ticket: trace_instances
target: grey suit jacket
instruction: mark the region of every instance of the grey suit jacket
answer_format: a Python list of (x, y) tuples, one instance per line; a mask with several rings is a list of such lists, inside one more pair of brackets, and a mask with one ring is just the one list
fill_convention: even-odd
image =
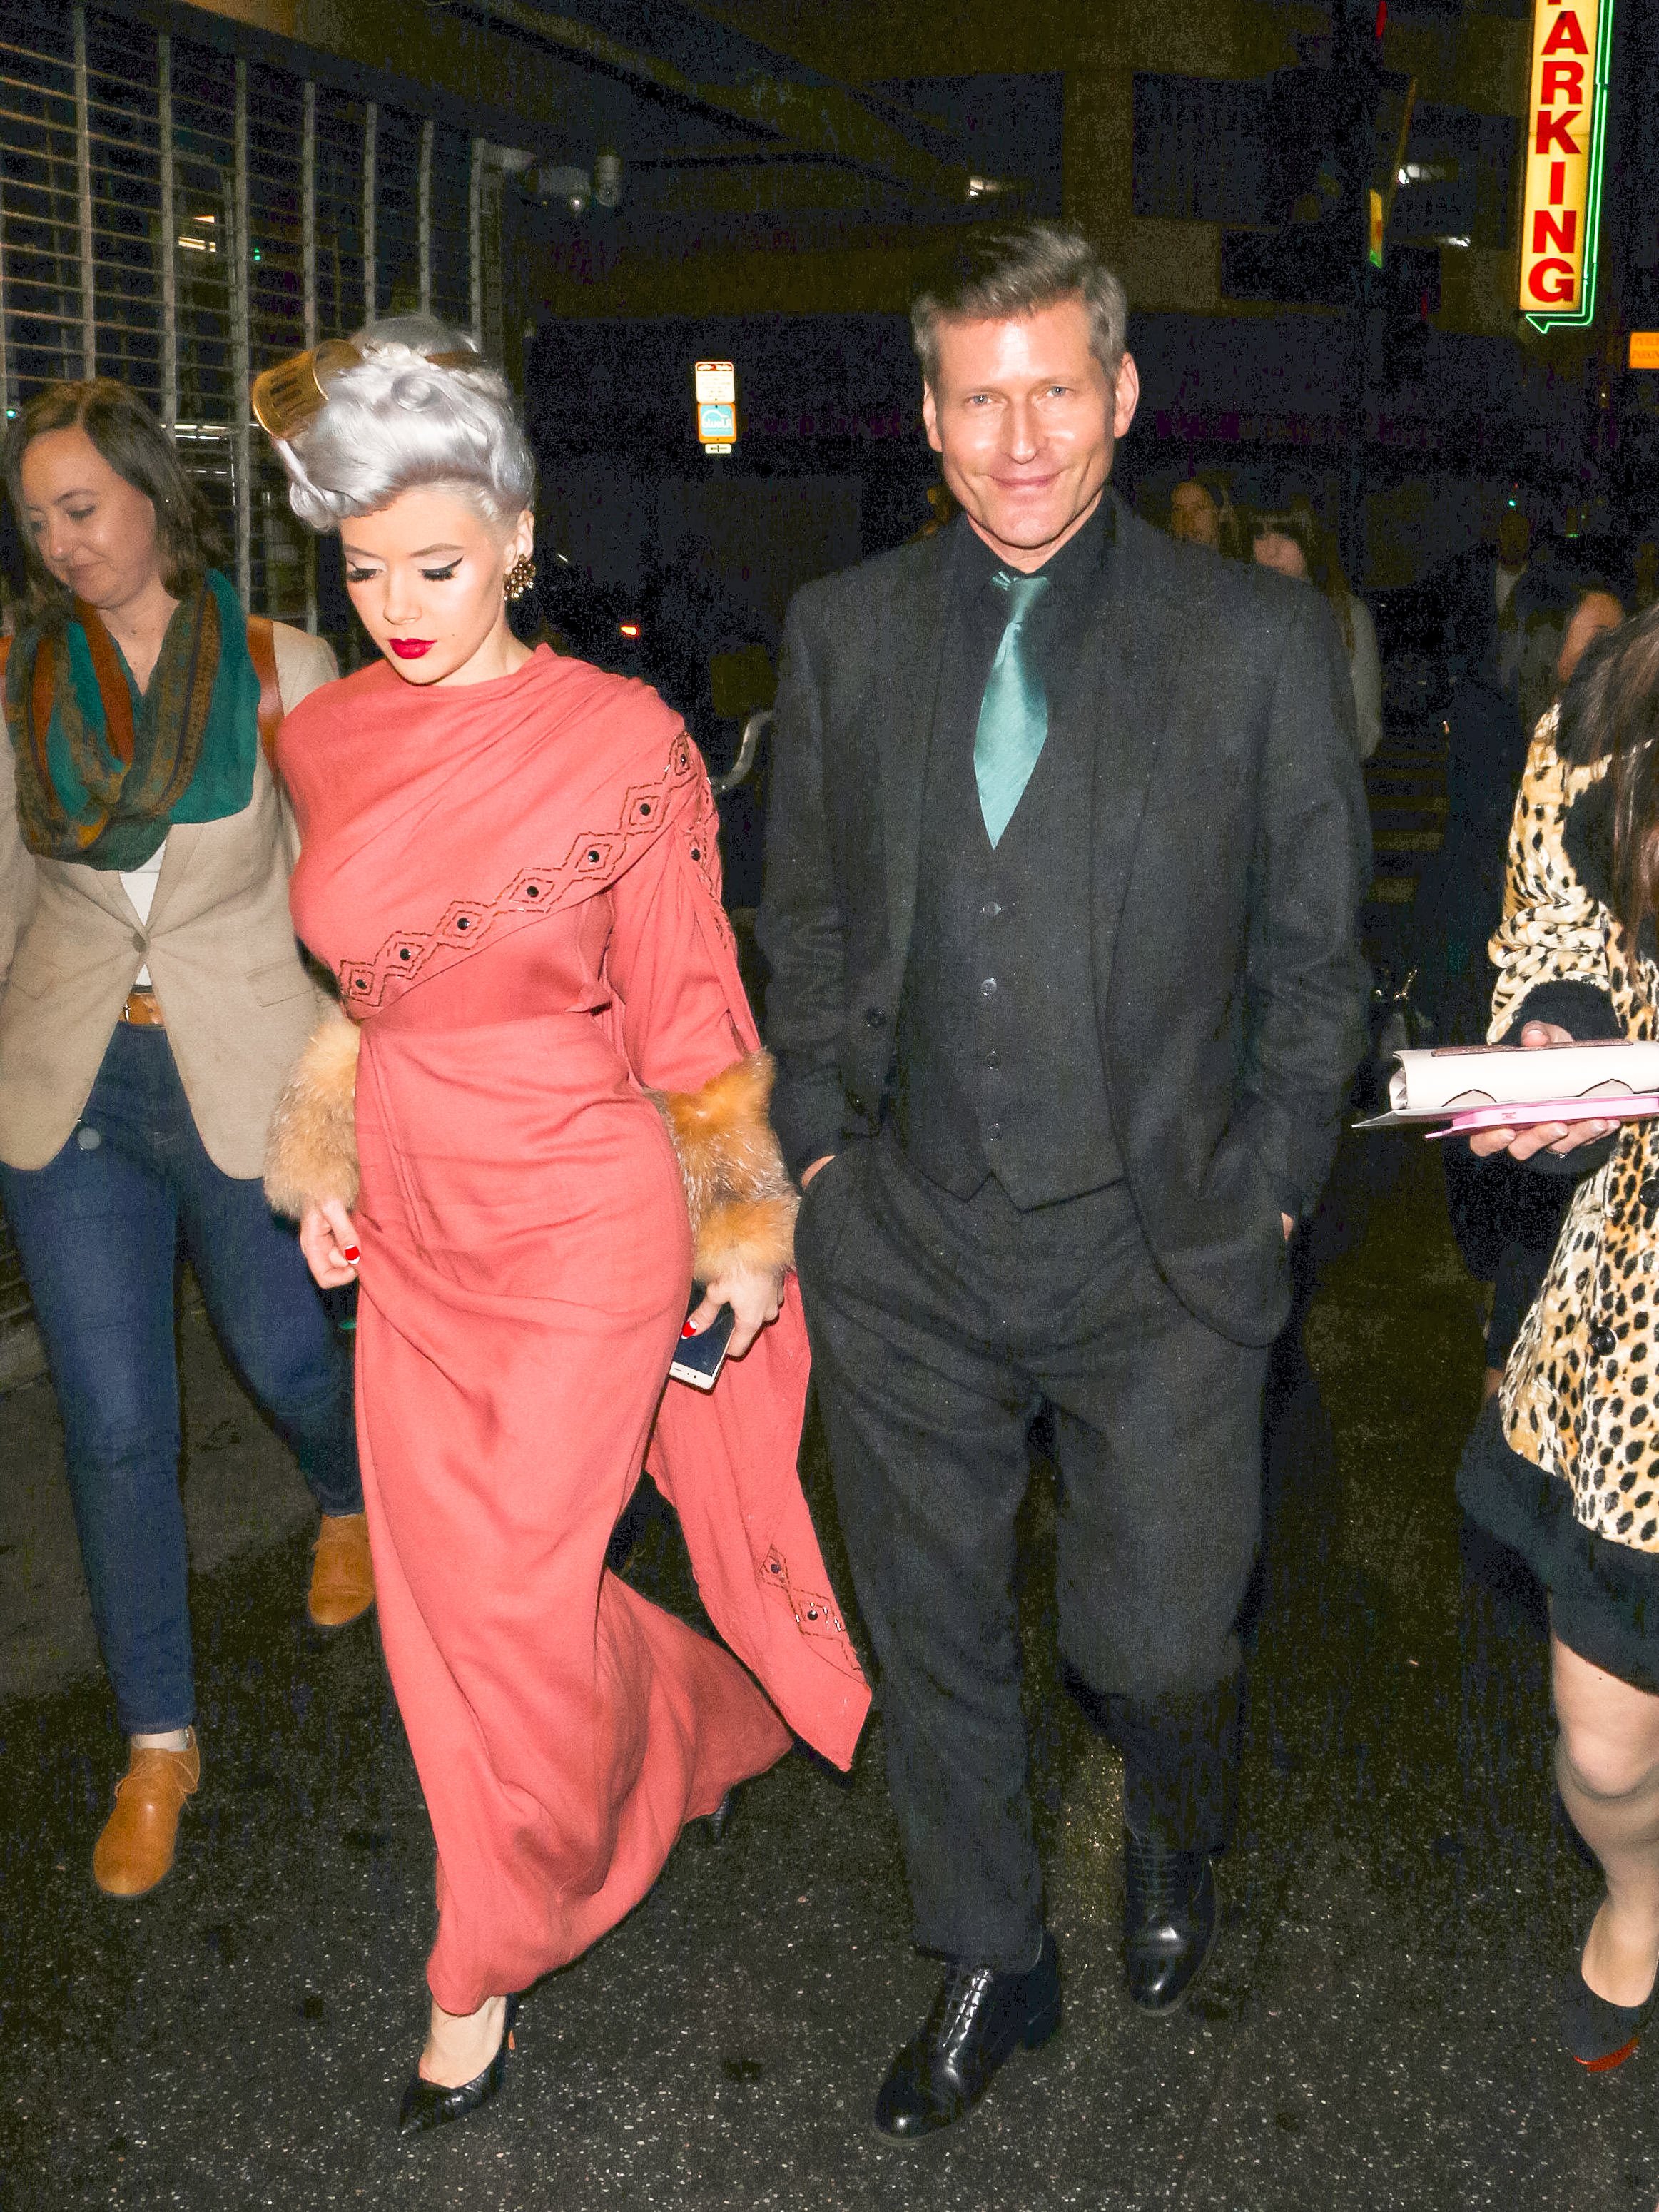
[[(129, 990), (147, 963), (198, 1130), (213, 1162), (234, 1177), (261, 1174), (266, 1133), (282, 1086), (319, 1013), (323, 998), (301, 960), (288, 906), (288, 879), (298, 851), (291, 817), (259, 755), (250, 805), (233, 817), (171, 829), (148, 923), (141, 923), (115, 872), (31, 855), (17, 829), (14, 755), (9, 740), (0, 742), (0, 1159), (15, 1169), (43, 1168), (64, 1144), (80, 1117)], [(330, 646), (285, 624), (273, 625), (278, 684), (285, 711), (338, 672)]]
[[(1115, 546), (1081, 651), (1080, 696), (1095, 700), (1091, 918), (1097, 1017), (1115, 1134), (1145, 1231), (1164, 1274), (1189, 1309), (1239, 1342), (1270, 1341), (1289, 1303), (1279, 1213), (1304, 1214), (1324, 1182), (1362, 1034), (1365, 972), (1355, 949), (1355, 915), (1369, 877), (1369, 830), (1355, 750), (1352, 688), (1335, 625), (1322, 596), (1258, 568), (1171, 543), (1118, 505)], [(766, 1030), (781, 1066), (774, 1115), (793, 1170), (878, 1127), (890, 1086), (915, 902), (926, 767), (942, 663), (951, 550), (948, 532), (805, 588), (787, 617), (774, 737), (774, 781), (759, 938), (771, 965)]]

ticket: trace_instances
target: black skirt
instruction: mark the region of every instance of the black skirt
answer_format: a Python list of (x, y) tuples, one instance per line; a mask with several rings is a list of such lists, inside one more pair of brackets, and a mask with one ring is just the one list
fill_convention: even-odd
[(1456, 1481), (1458, 1500), (1474, 1522), (1517, 1553), (1550, 1593), (1552, 1629), (1577, 1655), (1643, 1691), (1659, 1695), (1659, 1557), (1601, 1537), (1576, 1521), (1570, 1486), (1511, 1450), (1503, 1435), (1498, 1401), (1488, 1401), (1466, 1448)]

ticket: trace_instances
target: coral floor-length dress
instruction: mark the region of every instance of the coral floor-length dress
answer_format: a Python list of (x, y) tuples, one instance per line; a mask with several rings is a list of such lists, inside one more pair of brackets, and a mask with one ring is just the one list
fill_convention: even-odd
[[(781, 1755), (794, 1729), (845, 1765), (868, 1697), (825, 1576), (794, 1467), (808, 1368), (793, 1280), (781, 1319), (706, 1396), (665, 1378), (687, 1307), (693, 1248), (675, 1151), (646, 1089), (694, 1090), (757, 1044), (719, 894), (715, 815), (699, 757), (655, 693), (542, 650), (515, 674), (471, 687), (415, 688), (383, 664), (313, 695), (284, 723), (280, 760), (304, 840), (292, 892), (299, 934), (332, 971), (362, 1035), (356, 1108), (361, 1170), (357, 1412), (384, 1645), (437, 1841), (439, 1927), (428, 1977), (439, 2003), (461, 2014), (570, 1960), (618, 1920), (652, 1884), (684, 1823)], [(604, 1569), (606, 1541), (645, 1462), (678, 1508), (702, 1593), (730, 1651), (653, 1607)]]

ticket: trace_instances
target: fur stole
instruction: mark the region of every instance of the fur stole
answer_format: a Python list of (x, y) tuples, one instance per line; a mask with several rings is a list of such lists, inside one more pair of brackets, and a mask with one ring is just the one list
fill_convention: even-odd
[(757, 1051), (736, 1062), (694, 1092), (652, 1093), (680, 1160), (694, 1238), (696, 1279), (707, 1284), (732, 1267), (781, 1271), (793, 1264), (793, 1224), (799, 1202), (768, 1114), (776, 1067), (769, 1054)]
[[(793, 1264), (793, 1226), (798, 1201), (767, 1111), (775, 1071), (769, 1054), (757, 1051), (736, 1062), (694, 1092), (652, 1092), (681, 1164), (694, 1238), (696, 1277), (707, 1283), (734, 1267), (781, 1270)], [(355, 1097), (359, 1027), (341, 1013), (330, 1013), (319, 1023), (294, 1068), (273, 1118), (267, 1146), (264, 1189), (274, 1210), (297, 1218), (308, 1205), (336, 1198), (349, 1211), (358, 1194)]]
[(307, 1206), (335, 1198), (349, 1211), (358, 1195), (358, 1164), (355, 1127), (355, 1091), (360, 1039), (357, 1024), (338, 1011), (325, 1014), (303, 1048), (278, 1103), (267, 1139), (264, 1193), (274, 1211), (299, 1219)]

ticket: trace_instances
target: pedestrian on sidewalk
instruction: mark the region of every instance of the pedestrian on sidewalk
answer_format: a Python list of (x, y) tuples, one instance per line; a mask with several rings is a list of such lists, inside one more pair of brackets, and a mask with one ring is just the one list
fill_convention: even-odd
[[(1602, 1866), (1607, 1887), (1560, 1997), (1561, 2034), (1574, 2059), (1592, 2071), (1615, 2068), (1633, 2051), (1659, 2001), (1659, 1440), (1653, 1392), (1659, 1351), (1655, 1224), (1659, 1218), (1659, 1122), (1586, 1121), (1483, 1133), (1472, 1145), (1577, 1182), (1553, 1258), (1462, 1460), (1457, 1494), (1473, 1519), (1519, 1553), (1549, 1591), (1557, 1782), (1569, 1816)], [(1541, 721), (1527, 763), (1511, 836), (1504, 916), (1491, 946), (1498, 969), (1490, 1039), (1533, 1047), (1623, 1036), (1651, 1040), (1659, 1012), (1659, 611), (1650, 611), (1590, 649), (1560, 704)]]
[[(340, 532), (352, 603), (384, 659), (310, 701), (285, 724), (280, 755), (305, 842), (292, 899), (301, 935), (337, 979), (343, 1007), (308, 1048), (274, 1133), (268, 1189), (291, 1212), (319, 1284), (361, 1279), (357, 1372), (363, 1468), (386, 1654), (437, 1842), (439, 1927), (428, 1964), (430, 2031), (399, 2117), (410, 2131), (458, 2120), (500, 2088), (520, 1992), (586, 1950), (645, 1895), (688, 1820), (709, 1815), (802, 1735), (848, 1765), (869, 1698), (825, 1575), (796, 1472), (809, 1359), (790, 1267), (795, 1199), (766, 1116), (769, 1084), (720, 903), (717, 819), (706, 773), (678, 719), (650, 689), (514, 638), (505, 602), (530, 582), (534, 466), (506, 385), (464, 336), (421, 317), (382, 323), (274, 371), (254, 394), (308, 525)], [(649, 1469), (678, 1508), (702, 1595), (732, 1654), (647, 1601), (605, 1568), (607, 1544), (649, 1453)], [(728, 1363), (708, 1395), (668, 1377), (684, 1329), (706, 1330), (726, 1305), (733, 1316)]]
[(352, 1418), (350, 1365), (290, 1231), (274, 1219), (259, 1183), (265, 1132), (295, 1051), (316, 1019), (320, 996), (302, 964), (287, 910), (295, 830), (262, 750), (262, 731), (336, 672), (328, 646), (285, 625), (249, 619), (212, 559), (211, 526), (167, 436), (137, 398), (103, 380), (49, 386), (29, 399), (5, 438), (4, 473), (29, 564), (29, 605), (4, 667), (6, 745), (0, 746), (0, 1194), (21, 1256), (64, 1422), (68, 1473), (95, 1629), (131, 1757), (92, 1862), (98, 1887), (117, 1897), (146, 1894), (173, 1865), (180, 1808), (199, 1784), (175, 1354), (175, 1261), (183, 1244), (216, 1328), (247, 1383), (292, 1447), (323, 1515), (307, 1606), (319, 1628), (343, 1626), (374, 1601)]
[(1011, 2053), (1053, 2033), (1061, 1992), (1031, 1828), (1012, 1577), (1030, 1417), (1054, 1409), (1063, 1495), (1058, 1539), (1060, 1648), (1086, 1713), (1124, 1755), (1125, 1960), (1131, 1998), (1149, 2013), (1181, 2003), (1209, 1959), (1220, 1921), (1212, 1861), (1233, 1829), (1243, 1678), (1237, 1623), (1258, 1538), (1263, 1374), (1290, 1303), (1285, 1241), (1319, 1195), (1363, 1036), (1364, 978), (1353, 933), (1369, 851), (1348, 675), (1323, 595), (1158, 533), (1117, 501), (1107, 477), (1139, 396), (1121, 288), (1079, 233), (1042, 223), (975, 236), (913, 310), (928, 435), (964, 514), (945, 531), (799, 592), (787, 620), (762, 937), (785, 1157), (805, 1182), (799, 1261), (845, 1538), (882, 1674), (885, 1748), (921, 1947), (948, 1962), (938, 2001), (878, 2091), (876, 2126), (908, 2143), (957, 2124)]

